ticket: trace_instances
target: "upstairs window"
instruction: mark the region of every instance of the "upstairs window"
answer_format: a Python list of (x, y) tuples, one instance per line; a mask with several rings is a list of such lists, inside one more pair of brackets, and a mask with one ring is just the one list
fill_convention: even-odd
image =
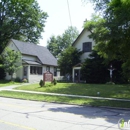
[(92, 50), (92, 42), (84, 42), (83, 45), (83, 52), (91, 52)]

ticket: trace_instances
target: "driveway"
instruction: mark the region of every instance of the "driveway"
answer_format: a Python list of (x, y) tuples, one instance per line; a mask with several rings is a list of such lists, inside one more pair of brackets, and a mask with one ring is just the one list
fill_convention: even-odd
[(118, 125), (118, 123), (119, 119), (124, 118), (122, 119), (129, 120), (130, 118), (130, 111), (128, 110), (115, 109), (96, 107), (91, 107), (83, 106), (71, 105), (52, 103), (42, 102), (23, 100), (16, 99), (4, 98), (0, 97), (0, 129), (3, 130), (7, 130), (5, 129), (12, 130), (119, 130)]

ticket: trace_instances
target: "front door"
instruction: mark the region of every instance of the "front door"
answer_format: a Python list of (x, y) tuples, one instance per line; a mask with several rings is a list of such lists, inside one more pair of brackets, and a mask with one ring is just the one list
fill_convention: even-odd
[(74, 69), (74, 82), (80, 82), (80, 69)]

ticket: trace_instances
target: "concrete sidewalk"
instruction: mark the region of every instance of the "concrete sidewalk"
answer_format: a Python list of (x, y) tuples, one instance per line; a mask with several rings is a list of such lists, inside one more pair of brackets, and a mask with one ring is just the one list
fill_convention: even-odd
[[(21, 90), (15, 90), (14, 88), (18, 87), (23, 86), (23, 84), (19, 84), (21, 85), (13, 85), (5, 87), (0, 87), (0, 91), (4, 90), (9, 91), (22, 92), (36, 94), (48, 95), (57, 96), (73, 97), (78, 98), (84, 98), (88, 99), (86, 98), (93, 99), (107, 100), (120, 101), (125, 101), (130, 102), (130, 100), (129, 99), (125, 99), (111, 98), (100, 97), (88, 96), (75, 95), (65, 94), (54, 93), (42, 92), (31, 91)], [(31, 83), (25, 83), (24, 85), (29, 85), (33, 83)]]

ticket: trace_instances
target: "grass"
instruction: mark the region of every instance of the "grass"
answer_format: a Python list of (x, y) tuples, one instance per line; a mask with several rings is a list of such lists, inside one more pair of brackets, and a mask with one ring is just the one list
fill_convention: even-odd
[(3, 87), (12, 85), (16, 84), (14, 85), (19, 84), (21, 83), (10, 81), (4, 80), (0, 80), (0, 87)]
[[(20, 90), (36, 91), (43, 92), (56, 93), (67, 94), (78, 95), (89, 96), (108, 97), (115, 98), (119, 98), (130, 99), (130, 85), (117, 85), (99, 84), (92, 84), (66, 83), (59, 83), (53, 87), (52, 84), (47, 84), (43, 87), (40, 87), (38, 83), (37, 84), (25, 85), (21, 86), (15, 89)], [(36, 94), (25, 93), (21, 92), (7, 91), (0, 91), (0, 96), (5, 97), (17, 98), (22, 99), (31, 100), (42, 101), (53, 102), (62, 103), (73, 104), (82, 105), (101, 106), (117, 107), (126, 108), (130, 108), (130, 104), (129, 102), (121, 101), (116, 101), (93, 99), (80, 98), (72, 97), (56, 96)], [(97, 92), (100, 92), (100, 95), (97, 95)]]
[(118, 107), (126, 108), (130, 108), (130, 103), (126, 102), (116, 101), (102, 100), (90, 99), (80, 98), (68, 97), (52, 96), (47, 95), (33, 94), (20, 92), (6, 91), (0, 91), (0, 96), (4, 97), (8, 97), (17, 98), (29, 100), (42, 101), (52, 102), (63, 103), (71, 104), (82, 105), (100, 106)]
[[(68, 94), (76, 95), (91, 96), (108, 97), (111, 98), (119, 98), (130, 99), (130, 85), (116, 85), (100, 84), (82, 84), (76, 83), (78, 84), (74, 83), (60, 83), (56, 84), (58, 85), (52, 86), (48, 84), (47, 83), (46, 87), (39, 87), (39, 84), (35, 84), (22, 86), (15, 89), (22, 90), (36, 91), (43, 92), (55, 93)], [(97, 92), (100, 92), (100, 95), (97, 95)]]

